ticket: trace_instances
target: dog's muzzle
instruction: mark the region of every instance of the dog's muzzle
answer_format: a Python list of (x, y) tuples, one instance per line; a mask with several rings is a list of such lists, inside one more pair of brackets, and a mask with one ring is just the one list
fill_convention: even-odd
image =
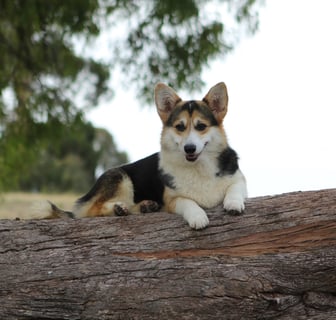
[(187, 161), (191, 161), (192, 162), (197, 160), (199, 154), (196, 154), (196, 146), (193, 144), (188, 144), (184, 146), (185, 156)]

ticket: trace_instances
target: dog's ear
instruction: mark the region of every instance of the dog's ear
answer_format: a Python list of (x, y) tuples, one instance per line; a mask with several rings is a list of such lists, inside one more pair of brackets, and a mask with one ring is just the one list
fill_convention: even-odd
[(220, 82), (210, 89), (209, 91), (203, 99), (203, 100), (208, 106), (211, 110), (219, 123), (222, 122), (222, 121), (225, 116), (227, 112), (228, 101), (228, 97), (226, 85), (225, 86), (224, 82)]
[(154, 94), (157, 110), (161, 119), (164, 123), (167, 121), (170, 114), (175, 107), (178, 102), (182, 100), (181, 99), (172, 88), (162, 83), (158, 83), (155, 87)]

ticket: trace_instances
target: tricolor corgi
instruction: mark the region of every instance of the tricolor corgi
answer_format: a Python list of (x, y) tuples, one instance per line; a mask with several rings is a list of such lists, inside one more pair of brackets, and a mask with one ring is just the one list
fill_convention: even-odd
[(61, 210), (51, 203), (49, 210), (51, 216), (71, 216), (76, 218), (113, 215), (126, 215), (130, 213), (140, 213), (155, 212), (161, 210), (181, 215), (187, 222), (191, 228), (198, 229), (205, 228), (209, 223), (208, 217), (205, 210), (221, 204), (229, 214), (238, 214), (244, 211), (244, 201), (247, 195), (245, 178), (238, 166), (238, 157), (236, 153), (228, 144), (222, 122), (227, 112), (228, 100), (226, 85), (222, 82), (211, 88), (202, 100), (183, 101), (172, 88), (162, 83), (158, 83), (155, 88), (155, 104), (163, 125), (161, 137), (161, 151), (157, 153), (133, 163), (109, 170), (100, 176), (90, 191), (76, 202), (72, 213)]

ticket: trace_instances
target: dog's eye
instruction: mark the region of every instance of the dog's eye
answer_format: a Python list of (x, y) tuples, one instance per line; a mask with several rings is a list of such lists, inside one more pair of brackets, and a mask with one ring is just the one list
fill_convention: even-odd
[(206, 129), (207, 125), (203, 123), (198, 123), (195, 127), (196, 130), (200, 131), (204, 131)]
[(183, 123), (179, 123), (181, 124), (177, 124), (175, 127), (178, 131), (183, 132), (185, 129), (185, 127)]

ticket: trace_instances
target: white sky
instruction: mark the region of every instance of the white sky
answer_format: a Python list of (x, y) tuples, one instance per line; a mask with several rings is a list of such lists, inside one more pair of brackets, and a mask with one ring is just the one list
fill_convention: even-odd
[[(260, 28), (255, 36), (242, 39), (232, 54), (224, 60), (214, 62), (204, 74), (206, 88), (197, 96), (187, 96), (180, 94), (183, 99), (201, 99), (210, 87), (221, 81), (227, 83), (229, 95), (229, 110), (223, 124), (228, 135), (230, 144), (240, 155), (240, 166), (246, 177), (250, 196), (267, 195), (302, 190), (311, 190), (336, 187), (336, 21), (335, 17), (336, 0), (284, 0), (274, 1), (268, 0), (265, 7), (260, 11)], [(115, 97), (110, 103), (99, 106), (90, 112), (88, 116), (95, 126), (104, 127), (111, 132), (120, 149), (127, 151), (132, 161), (139, 159), (159, 150), (161, 123), (153, 104), (153, 108), (141, 108), (134, 97), (133, 93), (118, 90)]]

